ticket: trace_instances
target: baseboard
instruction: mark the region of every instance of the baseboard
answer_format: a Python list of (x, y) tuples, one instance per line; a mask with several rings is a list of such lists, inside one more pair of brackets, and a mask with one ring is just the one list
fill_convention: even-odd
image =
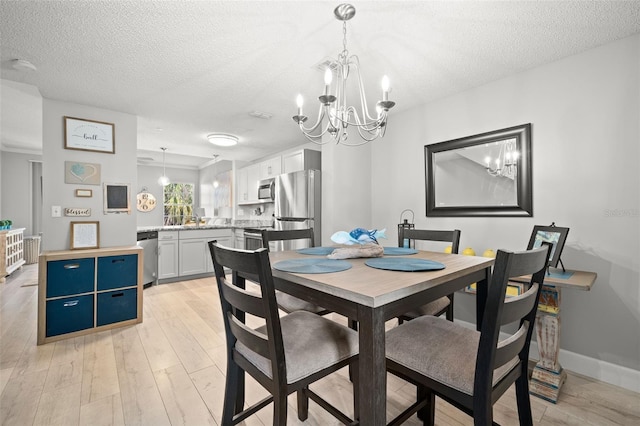
[[(559, 354), (560, 364), (567, 370), (584, 376), (629, 390), (640, 393), (640, 371), (632, 369), (605, 361), (589, 357), (576, 353), (561, 349)], [(530, 350), (530, 359), (539, 359), (539, 355), (537, 343), (532, 340)], [(468, 328), (476, 329), (474, 324), (456, 319), (455, 322)]]

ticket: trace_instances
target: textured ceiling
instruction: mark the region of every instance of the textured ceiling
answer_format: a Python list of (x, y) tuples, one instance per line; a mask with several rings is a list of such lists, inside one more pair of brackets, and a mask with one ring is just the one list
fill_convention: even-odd
[[(327, 57), (335, 57), (342, 49), (342, 24), (332, 16), (337, 1), (0, 1), (0, 64), (2, 84), (2, 146), (6, 149), (35, 148), (41, 144), (41, 132), (28, 133), (20, 121), (29, 115), (6, 112), (13, 104), (26, 108), (39, 102), (29, 86), (37, 88), (42, 97), (129, 113), (138, 116), (138, 148), (142, 157), (161, 159), (160, 146), (168, 147), (167, 156), (182, 154), (173, 162), (200, 165), (219, 153), (222, 159), (253, 160), (306, 142), (290, 117), (295, 113), (295, 96), (300, 92), (306, 97), (306, 115), (315, 116), (315, 100), (322, 90), (322, 73), (313, 67)], [(380, 77), (387, 73), (392, 83), (391, 99), (397, 102), (388, 124), (393, 126), (393, 113), (449, 95), (640, 32), (640, 2), (577, 1), (357, 1), (357, 14), (348, 24), (348, 51), (359, 56), (371, 103), (378, 99)], [(239, 146), (218, 149), (204, 139), (209, 132), (228, 132), (241, 137)], [(12, 59), (27, 59), (38, 68), (35, 72), (18, 72), (11, 67)], [(270, 112), (270, 121), (249, 116), (250, 111)]]

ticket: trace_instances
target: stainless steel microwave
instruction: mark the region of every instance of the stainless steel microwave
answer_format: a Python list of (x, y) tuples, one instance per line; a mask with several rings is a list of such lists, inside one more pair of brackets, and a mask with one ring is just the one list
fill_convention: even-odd
[(272, 177), (271, 179), (261, 180), (258, 185), (258, 200), (273, 201), (275, 198), (275, 181)]

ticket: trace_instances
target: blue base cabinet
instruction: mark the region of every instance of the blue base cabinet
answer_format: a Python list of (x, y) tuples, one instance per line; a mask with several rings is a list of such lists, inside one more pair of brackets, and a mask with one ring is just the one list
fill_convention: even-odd
[(41, 254), (39, 258), (38, 325), (38, 345), (116, 327), (135, 324), (142, 322), (142, 279), (143, 263), (142, 248), (134, 246), (81, 250), (51, 251)]

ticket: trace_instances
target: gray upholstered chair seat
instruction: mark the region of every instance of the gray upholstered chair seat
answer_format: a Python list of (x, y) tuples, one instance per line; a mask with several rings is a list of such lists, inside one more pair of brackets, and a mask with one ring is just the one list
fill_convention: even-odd
[[(469, 395), (473, 395), (473, 386), (480, 333), (474, 330), (466, 328), (444, 319), (431, 316), (422, 316), (389, 330), (386, 335), (386, 357), (411, 369), (419, 372), (426, 377), (448, 385)], [(494, 371), (493, 381), (494, 385), (510, 371), (517, 364), (517, 357)]]
[[(280, 318), (286, 365), (287, 383), (290, 384), (332, 365), (358, 354), (358, 333), (335, 322), (318, 315), (305, 311), (297, 311)], [(266, 375), (271, 378), (271, 361), (265, 358), (238, 342), (236, 346), (236, 350)], [(265, 333), (265, 326), (255, 329), (259, 332)]]
[(285, 312), (290, 313), (297, 311), (307, 311), (316, 314), (323, 313), (327, 311), (323, 308), (314, 304), (298, 298), (284, 292), (276, 291), (276, 299), (279, 307)]
[(450, 303), (450, 298), (444, 296), (436, 300), (427, 304), (423, 305), (416, 309), (410, 311), (403, 314), (404, 317), (415, 318), (426, 315), (430, 315), (434, 316), (439, 313), (443, 311)]

